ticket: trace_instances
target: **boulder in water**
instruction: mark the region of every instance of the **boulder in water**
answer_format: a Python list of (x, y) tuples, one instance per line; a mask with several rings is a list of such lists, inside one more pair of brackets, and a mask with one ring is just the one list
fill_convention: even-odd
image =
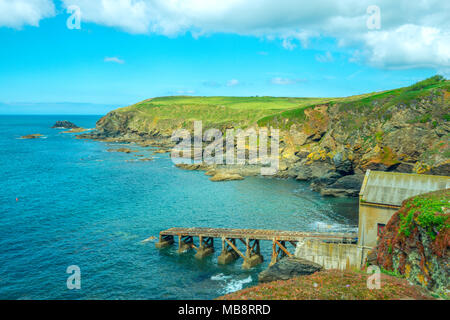
[(71, 122), (66, 120), (62, 121), (56, 121), (56, 123), (51, 127), (54, 128), (73, 129), (79, 128), (78, 126)]

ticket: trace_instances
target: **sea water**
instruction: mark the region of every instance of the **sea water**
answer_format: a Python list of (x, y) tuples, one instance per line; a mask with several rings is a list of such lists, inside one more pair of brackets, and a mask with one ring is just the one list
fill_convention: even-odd
[[(49, 128), (58, 120), (69, 120), (82, 127), (93, 128), (100, 116), (0, 116), (0, 299), (209, 299), (256, 284), (258, 273), (268, 266), (272, 244), (266, 240), (260, 243), (265, 262), (252, 270), (241, 270), (242, 258), (227, 266), (217, 265), (217, 257), (220, 252), (220, 241), (216, 241), (216, 254), (199, 262), (191, 251), (181, 255), (176, 253), (176, 246), (161, 250), (156, 249), (152, 241), (142, 242), (151, 236), (158, 236), (159, 231), (173, 227), (202, 227), (251, 228), (308, 231), (355, 231), (357, 223), (357, 200), (347, 198), (325, 198), (310, 190), (307, 183), (290, 180), (256, 177), (249, 177), (242, 181), (212, 182), (201, 171), (185, 171), (175, 167), (168, 154), (152, 154), (153, 149), (132, 145), (126, 146), (139, 152), (129, 154), (106, 151), (124, 145), (77, 139), (63, 130)], [(67, 283), (69, 266), (78, 266), (81, 272), (81, 289), (69, 289)], [(41, 133), (43, 138), (30, 140), (20, 139), (22, 135)], [(149, 162), (137, 161), (137, 154), (156, 159)]]

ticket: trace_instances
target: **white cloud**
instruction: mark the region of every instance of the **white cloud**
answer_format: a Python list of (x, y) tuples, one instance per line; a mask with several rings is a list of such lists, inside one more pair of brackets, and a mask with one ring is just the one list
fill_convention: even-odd
[[(62, 0), (66, 6), (73, 4), (80, 6), (83, 21), (92, 22), (119, 28), (132, 33), (156, 33), (169, 36), (174, 36), (188, 32), (197, 37), (202, 35), (221, 32), (255, 36), (270, 39), (280, 39), (283, 46), (290, 51), (300, 46), (308, 47), (314, 38), (329, 37), (337, 39), (340, 46), (346, 46), (359, 49), (358, 57), (363, 61), (385, 68), (415, 67), (424, 65), (439, 68), (449, 68), (450, 1), (426, 0), (414, 2), (407, 0), (349, 0), (345, 1), (325, 0), (308, 1), (292, 0), (122, 0)], [(366, 9), (371, 5), (380, 6), (381, 18), (381, 30), (369, 30), (366, 23), (369, 17)], [(418, 36), (413, 37), (416, 31)]]
[[(264, 38), (274, 40), (278, 39), (287, 50), (295, 50), (301, 47), (310, 47), (317, 38), (335, 38), (340, 47), (347, 47), (358, 51), (349, 61), (365, 62), (383, 68), (411, 68), (425, 66), (447, 71), (450, 67), (449, 57), (450, 29), (450, 1), (434, 0), (424, 0), (412, 2), (408, 0), (348, 0), (344, 1), (328, 0), (305, 1), (298, 0), (108, 0), (61, 0), (64, 7), (75, 5), (80, 6), (82, 22), (90, 22), (120, 29), (130, 33), (143, 34), (155, 33), (168, 36), (175, 36), (188, 32), (197, 37), (207, 34), (218, 33), (231, 33)], [(19, 28), (25, 25), (37, 26), (42, 19), (54, 15), (54, 5), (52, 0), (0, 0), (0, 26)], [(367, 26), (368, 15), (367, 8), (372, 5), (376, 5), (380, 8), (381, 18), (381, 30), (369, 30)]]
[(231, 79), (233, 80), (229, 80), (227, 83), (227, 86), (230, 87), (236, 86), (239, 85), (240, 81), (239, 83), (239, 80), (235, 79)]
[(105, 57), (104, 60), (104, 62), (111, 62), (120, 64), (124, 64), (125, 62), (125, 61), (117, 57)]
[(0, 0), (0, 27), (7, 27), (19, 29), (26, 25), (38, 26), (40, 21), (44, 18), (54, 16), (55, 12), (54, 4), (52, 0)]
[(326, 53), (322, 54), (317, 54), (315, 57), (317, 61), (322, 63), (333, 62), (334, 60), (333, 56), (332, 56), (331, 52), (327, 51)]
[(177, 93), (177, 95), (191, 95), (195, 94), (195, 91), (193, 90), (179, 90), (175, 93)]
[(390, 68), (400, 68), (405, 66), (438, 68), (441, 66), (450, 67), (450, 32), (443, 31), (437, 28), (420, 26), (411, 24), (407, 24), (390, 31), (379, 31), (370, 33), (364, 36), (367, 48), (370, 52), (369, 57), (371, 64), (379, 66), (384, 66)]
[(275, 77), (271, 79), (271, 83), (277, 85), (289, 85), (305, 81), (305, 79), (296, 79), (277, 77)]
[(81, 18), (83, 22), (91, 22), (111, 27), (116, 27), (130, 33), (146, 33), (150, 31), (150, 23), (157, 13), (156, 11), (150, 12), (150, 1), (137, 0), (62, 0), (65, 6), (76, 5), (81, 9)]

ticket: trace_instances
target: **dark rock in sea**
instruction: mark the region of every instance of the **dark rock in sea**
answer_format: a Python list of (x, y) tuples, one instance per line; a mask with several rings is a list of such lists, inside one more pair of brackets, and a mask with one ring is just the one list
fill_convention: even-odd
[(43, 137), (43, 135), (41, 134), (29, 134), (31, 135), (26, 135), (21, 137), (21, 139), (37, 139)]
[(66, 120), (62, 121), (56, 121), (56, 123), (51, 127), (54, 128), (59, 128), (70, 129), (74, 129), (79, 128), (78, 126), (71, 122)]
[(129, 154), (129, 153), (133, 153), (138, 152), (137, 150), (133, 150), (128, 148), (122, 147), (123, 148), (114, 149), (110, 148), (112, 149), (107, 149), (108, 152), (121, 152)]
[(280, 280), (287, 280), (296, 277), (305, 275), (309, 275), (322, 270), (323, 268), (322, 266), (313, 262), (303, 259), (291, 257), (287, 257), (282, 259), (270, 267), (263, 271), (259, 274), (258, 279), (260, 283), (264, 282), (268, 282)]
[(364, 174), (357, 174), (345, 176), (339, 179), (335, 182), (330, 185), (320, 189), (320, 193), (325, 196), (336, 196), (334, 197), (349, 196), (354, 197), (358, 196), (360, 190), (364, 179)]

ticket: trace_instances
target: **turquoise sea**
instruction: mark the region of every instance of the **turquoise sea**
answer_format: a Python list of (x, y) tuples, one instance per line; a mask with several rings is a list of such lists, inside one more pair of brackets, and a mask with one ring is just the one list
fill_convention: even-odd
[[(257, 274), (267, 266), (270, 255), (271, 244), (263, 241), (262, 250), (266, 261), (254, 270), (241, 270), (242, 259), (228, 266), (216, 265), (220, 249), (216, 242), (216, 255), (198, 262), (190, 252), (179, 256), (175, 248), (156, 250), (153, 242), (141, 242), (146, 238), (157, 235), (161, 229), (190, 226), (277, 229), (307, 231), (317, 230), (354, 231), (357, 224), (357, 199), (344, 199), (324, 198), (308, 189), (308, 184), (297, 181), (255, 177), (239, 181), (213, 183), (201, 172), (186, 171), (175, 168), (168, 154), (157, 154), (153, 162), (127, 161), (136, 159), (135, 155), (106, 151), (118, 144), (75, 139), (73, 134), (64, 134), (59, 130), (50, 128), (56, 120), (69, 120), (82, 127), (92, 128), (101, 116), (0, 116), (0, 299), (210, 299), (257, 283)], [(69, 290), (66, 285), (67, 276), (66, 270), (69, 265), (78, 265), (81, 271), (81, 290)], [(21, 140), (21, 135), (43, 133), (43, 139)], [(149, 156), (153, 150), (133, 146), (141, 154)]]

